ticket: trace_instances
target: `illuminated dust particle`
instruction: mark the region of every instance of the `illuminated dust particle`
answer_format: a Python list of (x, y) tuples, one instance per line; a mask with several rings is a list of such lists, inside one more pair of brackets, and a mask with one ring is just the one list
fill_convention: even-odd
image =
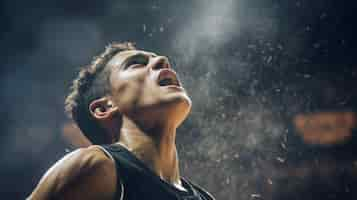
[(304, 73), (303, 78), (311, 78), (311, 75), (309, 74), (305, 74)]
[(259, 194), (251, 194), (251, 196), (253, 199), (260, 198), (261, 198), (261, 195)]
[(272, 56), (270, 56), (272, 55), (268, 56), (267, 60), (267, 64), (269, 64), (272, 60)]
[(323, 19), (327, 17), (327, 14), (326, 13), (323, 13), (320, 15), (320, 19)]
[(226, 154), (224, 154), (223, 157), (224, 160), (228, 158), (228, 155)]
[(285, 146), (285, 142), (284, 144), (282, 141), (281, 146), (283, 149), (287, 149), (286, 144)]
[(285, 161), (285, 159), (280, 157), (276, 157), (276, 160), (282, 163), (286, 162)]
[(320, 46), (320, 43), (315, 43), (314, 42), (313, 47), (317, 49), (320, 48), (321, 44)]
[(270, 186), (271, 185), (273, 184), (273, 181), (269, 178), (268, 177), (267, 182)]

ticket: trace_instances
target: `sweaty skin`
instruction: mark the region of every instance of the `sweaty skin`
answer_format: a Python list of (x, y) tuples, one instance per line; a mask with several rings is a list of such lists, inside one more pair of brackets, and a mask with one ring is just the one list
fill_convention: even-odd
[[(176, 134), (176, 128), (186, 119), (191, 107), (191, 100), (180, 83), (175, 85), (160, 86), (158, 82), (164, 71), (173, 71), (166, 57), (139, 50), (127, 50), (119, 53), (112, 58), (107, 65), (111, 70), (110, 81), (112, 89), (111, 94), (94, 101), (88, 107), (92, 115), (101, 125), (112, 138), (120, 138), (119, 143), (130, 151), (146, 164), (157, 176), (180, 189), (185, 190), (182, 185), (180, 179), (178, 160), (175, 142)], [(50, 168), (42, 178), (28, 199), (32, 200), (57, 199), (70, 200), (85, 199), (113, 199), (117, 186), (117, 175), (114, 161), (109, 157), (96, 144), (85, 148), (81, 148), (67, 155)], [(115, 118), (119, 112), (122, 117), (122, 126), (119, 127)]]
[(116, 186), (115, 162), (108, 158), (98, 147), (92, 146), (91, 147), (79, 149), (67, 155), (50, 168), (42, 178), (37, 186), (28, 199), (40, 200), (45, 199), (71, 199), (75, 200), (84, 199), (88, 199), (92, 200), (97, 199), (112, 199), (114, 195)]

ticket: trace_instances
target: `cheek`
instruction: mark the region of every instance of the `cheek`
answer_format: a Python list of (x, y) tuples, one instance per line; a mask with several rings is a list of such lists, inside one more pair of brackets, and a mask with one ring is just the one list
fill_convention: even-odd
[(137, 104), (142, 100), (140, 100), (144, 95), (144, 93), (147, 83), (145, 76), (142, 75), (144, 74), (135, 74), (127, 75), (123, 74), (125, 75), (120, 76), (115, 79), (115, 78), (111, 80), (112, 86), (112, 94), (114, 99), (116, 103), (123, 112), (137, 106), (136, 104)]

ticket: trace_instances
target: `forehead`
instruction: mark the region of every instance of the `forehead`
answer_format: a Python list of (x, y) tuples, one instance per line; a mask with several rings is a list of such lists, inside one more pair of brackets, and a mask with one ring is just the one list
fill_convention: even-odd
[(123, 63), (129, 58), (136, 55), (140, 54), (145, 55), (149, 57), (155, 57), (158, 55), (154, 53), (142, 50), (126, 50), (118, 53), (108, 62), (108, 65), (115, 66), (121, 65)]

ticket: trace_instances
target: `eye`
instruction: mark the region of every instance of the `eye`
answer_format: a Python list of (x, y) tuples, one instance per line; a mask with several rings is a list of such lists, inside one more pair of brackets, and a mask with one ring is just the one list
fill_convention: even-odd
[(125, 69), (130, 68), (136, 68), (146, 66), (148, 63), (148, 58), (146, 56), (142, 55), (137, 55), (139, 56), (136, 56), (131, 59), (130, 60), (126, 65)]

